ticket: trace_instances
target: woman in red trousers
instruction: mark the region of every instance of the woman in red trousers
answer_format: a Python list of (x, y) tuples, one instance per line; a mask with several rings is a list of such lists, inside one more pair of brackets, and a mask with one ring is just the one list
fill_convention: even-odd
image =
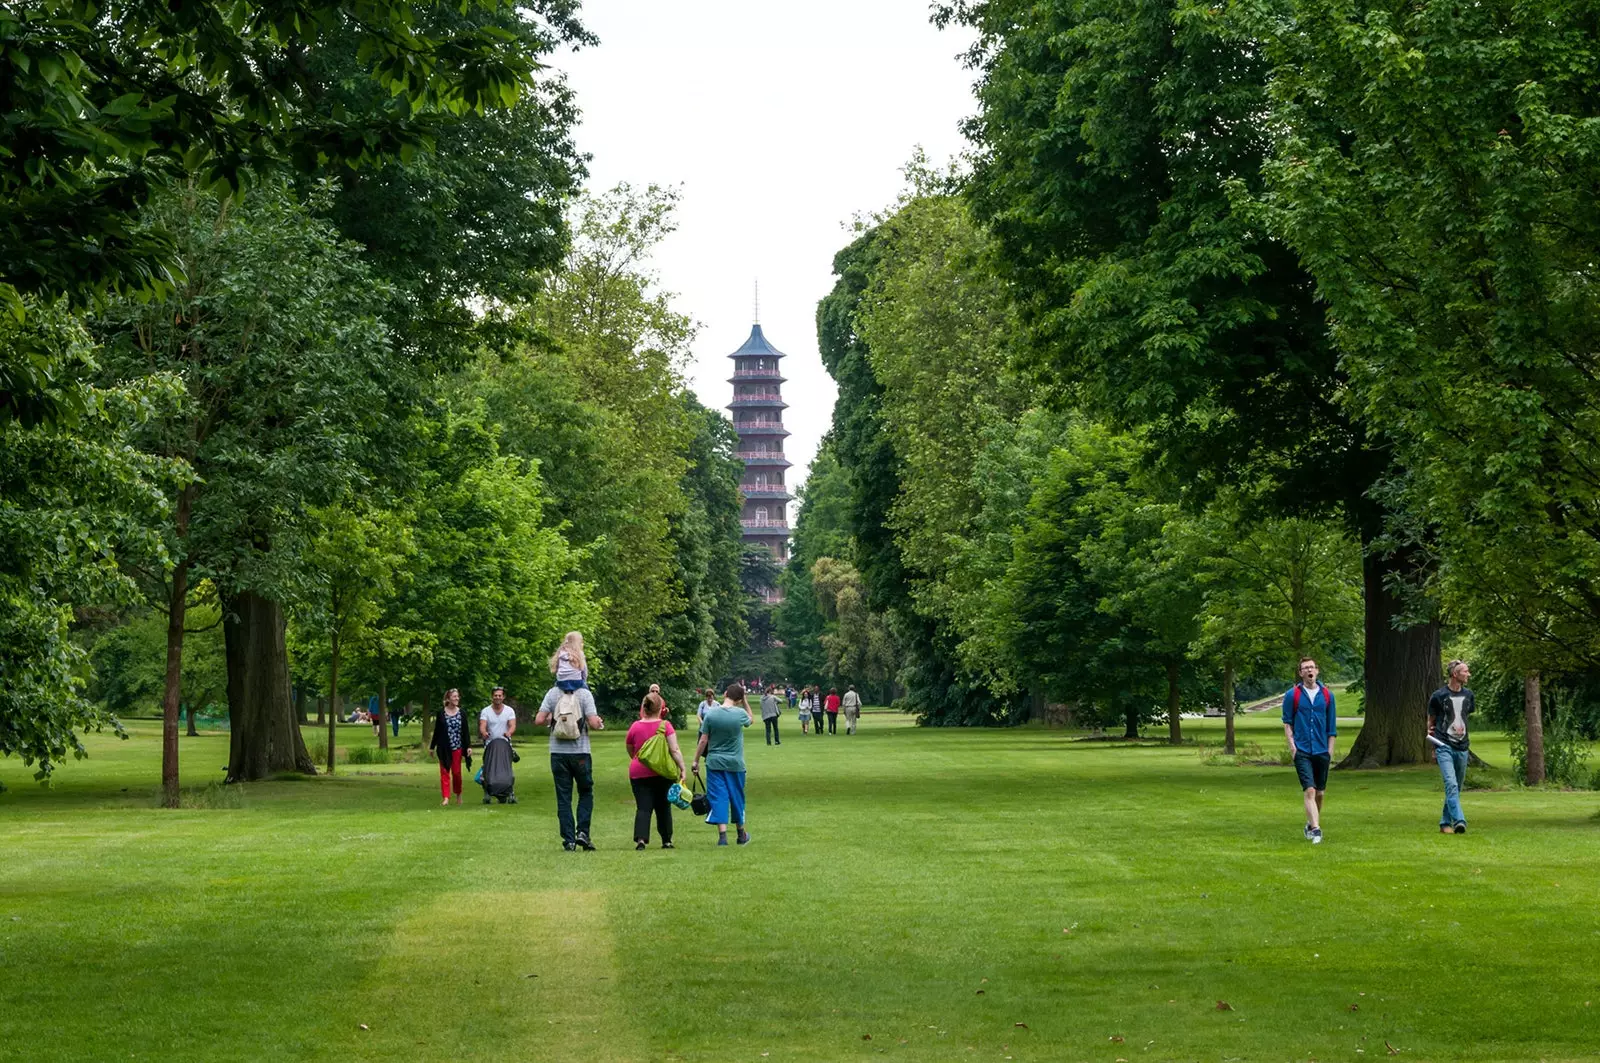
[(442, 805), (448, 805), (453, 791), (457, 805), (461, 804), (463, 758), (470, 758), (470, 738), (465, 719), (459, 709), (460, 692), (454, 688), (446, 693), (443, 713), (435, 724), (430, 746), (438, 755)]

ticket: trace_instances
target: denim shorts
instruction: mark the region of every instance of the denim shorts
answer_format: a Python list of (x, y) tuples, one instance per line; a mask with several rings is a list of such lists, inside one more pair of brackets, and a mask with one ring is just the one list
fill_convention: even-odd
[(1315, 754), (1297, 752), (1294, 757), (1294, 763), (1301, 790), (1312, 789), (1319, 791), (1326, 790), (1331, 757), (1329, 753)]

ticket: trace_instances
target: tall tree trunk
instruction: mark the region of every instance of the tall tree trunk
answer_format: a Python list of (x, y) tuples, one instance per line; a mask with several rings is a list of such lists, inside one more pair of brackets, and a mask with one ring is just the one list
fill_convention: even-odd
[(1125, 711), (1125, 738), (1135, 739), (1139, 738), (1139, 710), (1135, 707), (1128, 707)]
[(1436, 621), (1396, 631), (1392, 620), (1401, 613), (1402, 603), (1385, 585), (1385, 576), (1401, 570), (1403, 560), (1367, 555), (1363, 562), (1365, 605), (1365, 699), (1363, 729), (1339, 768), (1369, 768), (1400, 764), (1423, 763), (1429, 759), (1426, 737), (1426, 704), (1440, 672), (1440, 634)]
[(380, 675), (378, 697), (378, 724), (379, 750), (385, 750), (389, 749), (389, 722), (388, 715), (389, 711), (387, 693), (386, 678)]
[(1540, 673), (1536, 670), (1526, 673), (1524, 681), (1524, 707), (1526, 750), (1525, 776), (1528, 785), (1536, 785), (1545, 781), (1546, 771), (1543, 738), (1541, 683)]
[(230, 728), (230, 752), (227, 782), (256, 781), (284, 771), (314, 774), (316, 770), (303, 741), (290, 704), (284, 613), (279, 603), (245, 590), (224, 602), (224, 631)]
[(295, 709), (295, 713), (297, 724), (303, 726), (308, 724), (308, 715), (306, 709), (306, 693), (305, 689), (296, 685), (291, 685), (291, 695)]
[(198, 737), (198, 732), (196, 726), (196, 714), (198, 710), (196, 705), (189, 704), (186, 711), (187, 727), (187, 737)]
[(335, 773), (336, 743), (336, 727), (339, 716), (339, 700), (338, 687), (340, 660), (340, 641), (336, 632), (330, 638), (330, 684), (329, 699), (330, 711), (328, 721), (327, 773), (331, 775)]
[(1235, 755), (1235, 729), (1235, 669), (1232, 661), (1225, 663), (1223, 678), (1222, 694), (1225, 723), (1225, 755)]
[(324, 698), (319, 695), (316, 700), (317, 706), (317, 711), (315, 723), (316, 726), (321, 726), (325, 723)]
[[(180, 803), (179, 784), (178, 716), (181, 702), (182, 665), (190, 559), (186, 554), (175, 566), (169, 602), (169, 619), (167, 633), (167, 653), (164, 679), (162, 765), (163, 808), (178, 808)], [(190, 484), (179, 492), (176, 509), (176, 532), (180, 543), (184, 543), (192, 509), (193, 488)]]
[(1167, 662), (1167, 709), (1169, 732), (1169, 743), (1173, 745), (1182, 745), (1180, 709), (1180, 685), (1181, 663), (1175, 660)]

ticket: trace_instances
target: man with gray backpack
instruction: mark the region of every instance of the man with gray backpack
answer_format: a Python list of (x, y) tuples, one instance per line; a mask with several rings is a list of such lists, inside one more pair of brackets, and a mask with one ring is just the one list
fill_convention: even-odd
[[(564, 849), (594, 851), (595, 847), (589, 838), (593, 805), (593, 777), (589, 731), (604, 729), (604, 721), (598, 714), (592, 694), (585, 686), (567, 692), (555, 685), (545, 694), (534, 724), (550, 727), (549, 749), (559, 823)], [(576, 820), (572, 808), (572, 792), (575, 785), (578, 793)]]

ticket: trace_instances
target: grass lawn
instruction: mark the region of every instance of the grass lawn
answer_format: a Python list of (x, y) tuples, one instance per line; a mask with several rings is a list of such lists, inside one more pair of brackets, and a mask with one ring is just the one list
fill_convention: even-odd
[[(750, 847), (715, 849), (713, 830), (680, 815), (677, 851), (631, 851), (631, 805), (618, 732), (597, 739), (596, 854), (560, 850), (541, 740), (524, 743), (517, 806), (437, 805), (437, 773), (429, 763), (342, 767), (337, 778), (263, 784), (205, 795), (214, 806), (166, 813), (155, 807), (159, 736), (148, 722), (127, 742), (95, 738), (89, 761), (67, 763), (46, 791), (15, 761), (0, 767), (0, 1057), (34, 1060), (1089, 1060), (1369, 1060), (1398, 1054), (1416, 1060), (1580, 1060), (1600, 1050), (1600, 793), (1473, 791), (1463, 796), (1472, 832), (1446, 838), (1435, 833), (1442, 789), (1432, 768), (1334, 775), (1320, 848), (1305, 843), (1292, 768), (1204, 765), (1194, 749), (1081, 742), (1050, 730), (937, 731), (873, 713), (858, 736), (801, 737), (788, 714), (783, 748), (762, 746), (759, 725), (749, 733)], [(183, 739), (186, 786), (221, 778), (226, 736)], [(1282, 731), (1271, 713), (1241, 722), (1242, 736), (1275, 751)], [(1507, 764), (1504, 742), (1480, 738), (1480, 755)], [(1221, 721), (1185, 721), (1187, 731), (1218, 738)], [(370, 729), (349, 727), (340, 742), (371, 743)]]

